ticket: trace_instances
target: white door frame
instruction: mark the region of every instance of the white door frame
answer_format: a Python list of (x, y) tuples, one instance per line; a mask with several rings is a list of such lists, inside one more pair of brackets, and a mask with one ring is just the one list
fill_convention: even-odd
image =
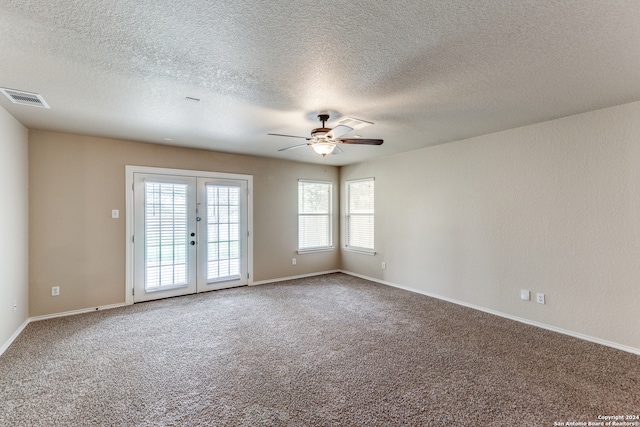
[(253, 285), (253, 176), (249, 175), (218, 172), (163, 168), (129, 165), (125, 165), (125, 180), (126, 198), (125, 202), (126, 218), (126, 256), (125, 299), (126, 304), (130, 305), (134, 303), (133, 293), (134, 285), (134, 259), (135, 249), (133, 241), (135, 220), (134, 203), (134, 193), (133, 189), (134, 181), (134, 173), (139, 173), (165, 175), (176, 175), (214, 179), (246, 180), (248, 192), (247, 201), (248, 260), (247, 258), (248, 285)]

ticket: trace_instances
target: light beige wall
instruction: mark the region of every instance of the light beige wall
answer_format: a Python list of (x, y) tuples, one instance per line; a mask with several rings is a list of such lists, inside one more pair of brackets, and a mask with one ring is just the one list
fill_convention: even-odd
[[(338, 169), (333, 167), (140, 143), (32, 130), (29, 134), (30, 214), (29, 220), (30, 232), (30, 316), (37, 316), (125, 302), (125, 164), (135, 165), (247, 174), (254, 176), (254, 282), (336, 269), (340, 267), (339, 251), (297, 255), (297, 182), (298, 178), (331, 180), (337, 184)], [(55, 285), (61, 286), (59, 297), (52, 297), (50, 288)], [(120, 219), (111, 219), (111, 209), (120, 209)], [(290, 264), (294, 255), (298, 261), (296, 267)], [(338, 226), (336, 217), (336, 238)]]
[[(1, 203), (0, 216), (0, 234), (2, 241), (0, 248), (0, 348), (3, 348), (28, 318), (28, 142), (28, 131), (5, 110), (0, 106), (0, 199)], [(14, 300), (17, 304), (17, 310), (13, 311)]]
[[(376, 230), (376, 257), (343, 252), (342, 269), (403, 286), (640, 350), (640, 134), (640, 102), (624, 105), (346, 167), (341, 169), (341, 180), (375, 176)], [(546, 306), (519, 300), (520, 288), (547, 294)], [(381, 261), (387, 261), (387, 270), (381, 270)]]

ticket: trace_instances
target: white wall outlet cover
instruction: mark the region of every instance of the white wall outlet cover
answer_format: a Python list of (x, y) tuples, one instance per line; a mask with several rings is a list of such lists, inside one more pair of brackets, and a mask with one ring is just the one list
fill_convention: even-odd
[(529, 301), (530, 299), (530, 291), (526, 290), (521, 290), (521, 292), (520, 296), (522, 300)]
[(383, 261), (381, 264), (381, 268), (384, 269), (386, 269), (386, 262)]
[(537, 293), (537, 303), (544, 304), (545, 304), (545, 294), (541, 293)]
[(115, 209), (113, 209), (112, 212), (112, 218), (115, 219), (119, 218), (119, 210)]
[(59, 286), (55, 286), (53, 287), (52, 288), (52, 296), (59, 296), (60, 292), (60, 290)]
[(297, 261), (296, 258), (292, 258), (292, 265), (296, 265)]

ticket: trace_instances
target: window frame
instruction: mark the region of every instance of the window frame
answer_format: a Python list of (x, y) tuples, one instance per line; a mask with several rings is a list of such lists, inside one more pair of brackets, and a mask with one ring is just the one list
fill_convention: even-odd
[[(333, 242), (333, 221), (334, 217), (333, 206), (334, 183), (331, 181), (316, 180), (308, 179), (298, 179), (298, 212), (297, 217), (298, 221), (297, 242), (297, 254), (308, 253), (330, 251), (335, 249)], [(300, 211), (301, 191), (301, 184), (319, 184), (326, 185), (329, 191), (327, 213), (304, 213)], [(301, 247), (301, 217), (311, 217), (326, 216), (328, 223), (327, 236), (328, 245), (324, 246), (317, 246)]]
[[(364, 178), (345, 181), (345, 227), (344, 234), (345, 244), (343, 249), (347, 251), (359, 253), (367, 255), (376, 255), (375, 246), (375, 177), (370, 177), (368, 178)], [(368, 214), (359, 213), (358, 216), (362, 216), (366, 215), (371, 217), (373, 221), (373, 226), (371, 233), (372, 247), (362, 247), (350, 245), (352, 233), (350, 225), (352, 215), (357, 215), (351, 213), (351, 184), (363, 183), (361, 182), (370, 182), (372, 185), (372, 193), (371, 195), (373, 203), (372, 213)]]

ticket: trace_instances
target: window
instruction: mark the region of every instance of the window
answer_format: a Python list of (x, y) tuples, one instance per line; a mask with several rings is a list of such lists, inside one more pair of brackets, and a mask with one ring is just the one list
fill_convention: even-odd
[(363, 252), (370, 254), (374, 254), (374, 178), (370, 178), (360, 180), (350, 181), (346, 181), (346, 249)]
[(332, 182), (299, 180), (298, 185), (298, 252), (327, 250), (332, 249)]

